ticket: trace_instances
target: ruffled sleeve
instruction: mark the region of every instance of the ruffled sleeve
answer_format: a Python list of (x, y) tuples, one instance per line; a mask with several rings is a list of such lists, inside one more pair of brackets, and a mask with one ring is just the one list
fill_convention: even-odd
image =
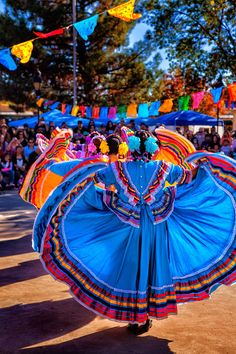
[(109, 165), (108, 167), (103, 169), (99, 171), (95, 174), (94, 179), (95, 183), (101, 183), (108, 187), (116, 182), (115, 179), (114, 175)]
[(174, 184), (175, 183), (179, 185), (186, 184), (190, 183), (192, 180), (192, 172), (193, 171), (184, 169), (181, 167), (176, 165), (172, 165), (171, 168), (171, 169), (168, 175), (167, 180), (170, 184)]

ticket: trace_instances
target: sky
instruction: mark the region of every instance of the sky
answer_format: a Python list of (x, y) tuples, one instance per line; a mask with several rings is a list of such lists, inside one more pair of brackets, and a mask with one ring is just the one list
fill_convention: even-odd
[[(143, 39), (144, 36), (146, 32), (150, 27), (146, 24), (141, 22), (142, 23), (139, 23), (135, 26), (130, 35), (130, 41), (131, 45), (136, 42), (142, 39)], [(160, 65), (160, 68), (164, 70), (167, 70), (168, 68), (168, 62), (165, 58), (165, 52), (162, 50), (161, 49), (160, 53), (163, 60), (162, 61)], [(0, 12), (3, 12), (4, 10), (4, 5), (2, 0), (0, 0)]]

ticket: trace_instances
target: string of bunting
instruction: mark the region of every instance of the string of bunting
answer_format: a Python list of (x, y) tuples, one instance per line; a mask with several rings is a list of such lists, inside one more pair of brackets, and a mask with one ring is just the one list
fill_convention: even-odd
[(105, 11), (99, 14), (94, 15), (90, 17), (62, 28), (57, 29), (47, 33), (35, 32), (34, 33), (37, 37), (22, 43), (14, 45), (11, 47), (0, 50), (0, 63), (8, 69), (8, 70), (13, 71), (17, 69), (16, 61), (13, 59), (12, 55), (16, 57), (19, 62), (23, 64), (27, 63), (30, 59), (32, 54), (33, 48), (33, 41), (40, 39), (44, 39), (50, 37), (59, 35), (63, 35), (65, 30), (73, 26), (79, 34), (83, 40), (88, 41), (88, 37), (93, 33), (97, 25), (98, 21), (100, 15), (107, 13), (111, 16), (118, 18), (124, 21), (129, 22), (140, 18), (143, 16), (140, 14), (134, 13), (135, 0), (131, 0), (120, 5)]
[[(73, 106), (69, 104), (51, 101), (40, 97), (37, 102), (38, 107), (50, 108), (51, 110), (60, 108), (61, 112), (64, 114), (70, 114), (75, 117), (77, 116), (96, 119), (113, 119), (118, 118), (122, 119), (129, 118), (142, 118), (155, 117), (162, 113), (168, 113), (172, 111), (174, 104), (174, 99), (170, 98), (162, 101), (160, 100), (154, 102), (137, 104), (138, 103), (131, 103), (128, 105), (110, 106), (112, 107), (102, 106), (94, 106), (94, 107), (82, 105), (77, 105)], [(221, 110), (225, 108), (236, 108), (236, 82), (225, 87), (224, 86), (206, 91), (195, 92), (189, 95), (178, 97), (178, 111), (197, 110), (207, 97), (210, 101), (217, 109)]]

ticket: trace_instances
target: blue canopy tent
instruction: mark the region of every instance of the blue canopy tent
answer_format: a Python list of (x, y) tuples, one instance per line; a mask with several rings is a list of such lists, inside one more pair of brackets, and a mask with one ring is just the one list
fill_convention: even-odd
[(200, 125), (211, 126), (224, 126), (224, 124), (223, 120), (217, 119), (213, 117), (200, 113), (192, 111), (177, 111), (179, 112), (174, 112), (161, 116), (155, 121), (159, 124), (163, 124), (166, 126), (182, 126), (195, 125), (202, 126)]
[[(145, 123), (148, 126), (154, 127), (162, 124), (166, 126), (186, 126), (190, 125), (209, 126), (224, 126), (223, 120), (217, 119), (207, 115), (192, 111), (180, 111), (174, 112), (158, 117), (154, 118), (139, 118), (133, 119), (138, 127), (141, 123)], [(60, 127), (64, 121), (69, 127), (74, 128), (77, 124), (78, 120), (82, 121), (84, 126), (87, 127), (90, 119), (81, 118), (72, 116), (69, 114), (62, 114), (62, 112), (56, 109), (55, 109), (41, 115), (44, 119), (47, 124), (51, 121), (53, 121), (55, 125)], [(26, 123), (32, 128), (36, 125), (37, 121), (37, 117), (32, 117), (10, 122), (8, 125), (14, 127), (21, 126)], [(102, 124), (106, 125), (109, 119), (94, 119), (95, 125), (99, 128)], [(124, 120), (126, 124), (129, 123), (132, 118), (126, 118)], [(117, 118), (110, 121), (116, 123), (121, 121)]]

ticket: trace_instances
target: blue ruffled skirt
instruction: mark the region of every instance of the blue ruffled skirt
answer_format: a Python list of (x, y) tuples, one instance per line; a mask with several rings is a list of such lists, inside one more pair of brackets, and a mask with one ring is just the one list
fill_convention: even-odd
[[(229, 285), (236, 281), (236, 257), (235, 222), (236, 218), (235, 205), (235, 184), (229, 185), (228, 180), (235, 180), (235, 172), (224, 166), (221, 175), (216, 175), (212, 161), (207, 160), (200, 168), (196, 179), (191, 183), (178, 188), (173, 212), (168, 219), (154, 226), (148, 212), (148, 205), (143, 205), (141, 213), (141, 227), (137, 228), (123, 222), (107, 208), (103, 201), (103, 191), (95, 186), (91, 174), (104, 166), (100, 163), (74, 172), (70, 177), (54, 190), (40, 211), (35, 222), (33, 243), (35, 249), (41, 253), (41, 260), (48, 271), (57, 279), (65, 282), (76, 299), (83, 305), (96, 313), (113, 320), (136, 323), (144, 323), (149, 316), (160, 319), (176, 313), (178, 303), (208, 298), (211, 291), (221, 284)], [(220, 176), (226, 174), (227, 178), (223, 180)]]

